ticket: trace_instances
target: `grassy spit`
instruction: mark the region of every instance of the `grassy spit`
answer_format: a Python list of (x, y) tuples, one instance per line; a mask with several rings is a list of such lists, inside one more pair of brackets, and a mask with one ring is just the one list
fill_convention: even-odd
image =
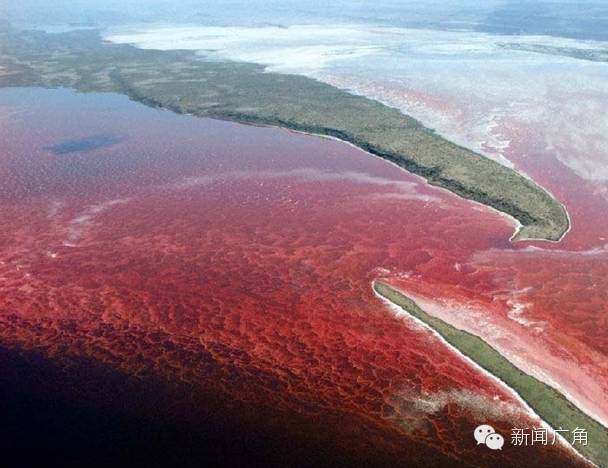
[(569, 220), (565, 208), (542, 188), (513, 170), (449, 141), (397, 110), (370, 99), (350, 93), (305, 77), (264, 72), (264, 67), (246, 63), (210, 61), (190, 51), (165, 51), (143, 50), (132, 46), (105, 43), (96, 31), (76, 31), (60, 34), (49, 34), (39, 31), (18, 31), (6, 26), (0, 26), (0, 86), (70, 87), (83, 92), (113, 92), (126, 94), (132, 99), (149, 106), (165, 108), (177, 112), (259, 124), (287, 127), (295, 130), (332, 136), (349, 142), (424, 178), (431, 184), (445, 188), (462, 197), (474, 200), (511, 216), (522, 224), (513, 240), (538, 239), (557, 241), (569, 230)]
[(588, 434), (588, 446), (577, 444), (573, 447), (587, 459), (602, 467), (608, 466), (608, 429), (574, 405), (556, 389), (523, 372), (482, 339), (477, 336), (454, 327), (440, 319), (430, 315), (423, 310), (412, 300), (394, 288), (381, 281), (375, 281), (372, 286), (377, 294), (403, 309), (408, 314), (421, 321), (441, 336), (452, 346), (517, 392), (536, 413), (554, 429), (562, 428), (572, 430), (577, 427), (586, 430)]

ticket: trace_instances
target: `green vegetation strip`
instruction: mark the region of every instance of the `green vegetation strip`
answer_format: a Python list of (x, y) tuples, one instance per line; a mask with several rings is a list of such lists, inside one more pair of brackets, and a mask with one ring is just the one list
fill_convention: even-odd
[(572, 430), (578, 427), (588, 432), (588, 446), (577, 444), (573, 447), (587, 458), (600, 466), (608, 466), (608, 429), (576, 407), (554, 388), (523, 372), (478, 336), (456, 328), (424, 311), (412, 300), (387, 284), (376, 280), (372, 286), (378, 294), (401, 308), (415, 318), (425, 323), (459, 351), (496, 377), (518, 393), (537, 414), (554, 429), (562, 428)]
[(559, 240), (569, 228), (569, 220), (564, 207), (542, 188), (513, 170), (448, 141), (401, 112), (373, 100), (358, 96), (305, 77), (264, 72), (264, 67), (255, 64), (210, 61), (190, 51), (164, 51), (144, 50), (128, 45), (117, 45), (104, 42), (96, 31), (77, 31), (61, 34), (49, 34), (39, 31), (17, 31), (6, 25), (0, 27), (0, 86), (70, 87), (85, 92), (118, 92), (149, 106), (166, 108), (177, 112), (259, 124), (282, 126), (300, 131), (327, 135), (347, 141), (426, 179), (431, 184), (445, 188), (464, 198), (471, 199), (510, 215), (523, 225), (514, 238), (518, 240), (533, 239)]

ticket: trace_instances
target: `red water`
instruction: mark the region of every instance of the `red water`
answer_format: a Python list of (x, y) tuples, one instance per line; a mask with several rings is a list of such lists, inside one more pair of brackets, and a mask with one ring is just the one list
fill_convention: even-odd
[[(455, 271), (449, 279), (443, 271), (420, 270), (415, 277), (394, 283), (414, 296), (429, 309), (450, 322), (482, 336), (507, 355), (520, 367), (561, 390), (587, 412), (605, 424), (608, 420), (608, 288), (608, 199), (595, 183), (581, 178), (561, 163), (546, 149), (542, 130), (512, 120), (505, 123), (512, 141), (506, 155), (515, 165), (553, 193), (566, 206), (572, 221), (572, 229), (560, 243), (525, 242), (506, 248), (477, 249), (473, 253), (462, 255)], [(458, 313), (465, 309), (467, 314)]]
[[(262, 426), (279, 414), (287, 432), (299, 433), (302, 417), (314, 433), (297, 436), (322, 439), (352, 453), (381, 454), (395, 464), (447, 464), (553, 466), (576, 463), (562, 446), (513, 447), (507, 442), (502, 452), (476, 446), (471, 432), (480, 423), (491, 423), (506, 436), (514, 428), (540, 425), (513, 394), (454, 353), (429, 332), (395, 312), (371, 293), (372, 279), (385, 277), (428, 302), (429, 308), (447, 316), (447, 301), (464, 322), (463, 303), (488, 333), (496, 332), (498, 341), (520, 336), (523, 363), (543, 369), (549, 351), (534, 358), (527, 346), (530, 336), (555, 353), (550, 364), (582, 362), (580, 373), (555, 372), (555, 378), (597, 376), (595, 391), (605, 391), (606, 336), (598, 322), (606, 303), (602, 256), (536, 251), (508, 244), (514, 227), (496, 213), (435, 188), (387, 163), (341, 143), (285, 131), (176, 115), (144, 107), (117, 96), (77, 95), (68, 91), (16, 90), (1, 92), (0, 182), (0, 344), (16, 349), (37, 350), (57, 362), (83, 356), (141, 378), (151, 373), (188, 388), (200, 405), (209, 392), (255, 409)], [(94, 135), (114, 136), (106, 147), (56, 154), (48, 147)], [(524, 317), (543, 323), (523, 326), (506, 315), (516, 289), (518, 301), (535, 303)], [(175, 405), (192, 405), (191, 397)]]

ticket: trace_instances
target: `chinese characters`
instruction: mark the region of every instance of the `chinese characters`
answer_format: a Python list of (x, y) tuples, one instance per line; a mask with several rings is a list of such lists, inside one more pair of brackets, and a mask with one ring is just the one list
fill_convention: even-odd
[(511, 434), (511, 444), (516, 446), (551, 445), (555, 444), (559, 434), (573, 445), (579, 444), (586, 446), (588, 442), (588, 435), (586, 430), (578, 427), (573, 430), (565, 429), (560, 427), (549, 434), (549, 430), (545, 428), (513, 428)]

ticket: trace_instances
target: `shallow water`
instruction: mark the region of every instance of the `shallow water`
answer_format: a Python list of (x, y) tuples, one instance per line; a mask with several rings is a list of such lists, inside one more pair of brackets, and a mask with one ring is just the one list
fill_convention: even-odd
[[(428, 308), (451, 321), (472, 327), (527, 369), (545, 374), (597, 414), (604, 410), (596, 392), (606, 391), (606, 337), (601, 328), (606, 302), (604, 250), (573, 254), (556, 248), (547, 251), (509, 245), (513, 225), (496, 213), (431, 186), (392, 165), (342, 143), (278, 129), (256, 127), (178, 115), (132, 103), (122, 96), (74, 93), (68, 90), (13, 89), (0, 91), (0, 181), (0, 277), (0, 339), (3, 347), (37, 351), (59, 364), (82, 356), (133, 376), (157, 375), (187, 388), (186, 396), (174, 406), (208, 405), (209, 392), (224, 401), (237, 401), (254, 411), (260, 426), (282, 423), (288, 433), (298, 433), (302, 417), (325, 442), (355, 452), (374, 452), (394, 461), (448, 456), (472, 463), (486, 456), (491, 463), (541, 465), (571, 462), (569, 453), (558, 447), (507, 447), (499, 453), (480, 452), (470, 434), (476, 424), (489, 421), (506, 435), (512, 427), (536, 427), (540, 424), (511, 392), (446, 348), (436, 337), (382, 303), (371, 291), (371, 280), (384, 277), (429, 302)], [(115, 143), (57, 155), (49, 149), (66, 141), (81, 141), (100, 134), (116, 139)]]
[[(539, 36), (508, 36), (466, 31), (446, 31), (381, 27), (364, 24), (314, 25), (309, 24), (286, 27), (227, 27), (171, 26), (120, 28), (107, 33), (111, 41), (131, 43), (143, 48), (168, 49), (214, 50), (211, 56), (266, 64), (269, 71), (303, 74), (381, 101), (412, 115), (451, 140), (480, 152), (533, 178), (566, 206), (572, 222), (572, 229), (560, 244), (534, 242), (462, 249), (457, 244), (438, 251), (427, 246), (426, 253), (433, 258), (410, 278), (397, 281), (403, 289), (423, 300), (443, 317), (485, 337), (529, 372), (555, 385), (604, 423), (608, 422), (608, 410), (604, 397), (608, 389), (608, 336), (605, 332), (607, 307), (605, 281), (608, 256), (608, 120), (603, 110), (608, 106), (608, 64), (566, 56), (568, 50), (606, 50), (606, 42)], [(559, 54), (514, 50), (513, 43), (519, 47), (541, 46), (554, 48)], [(461, 309), (479, 310), (483, 320), (469, 321), (454, 311)], [(523, 341), (517, 343), (510, 337), (517, 336)]]

